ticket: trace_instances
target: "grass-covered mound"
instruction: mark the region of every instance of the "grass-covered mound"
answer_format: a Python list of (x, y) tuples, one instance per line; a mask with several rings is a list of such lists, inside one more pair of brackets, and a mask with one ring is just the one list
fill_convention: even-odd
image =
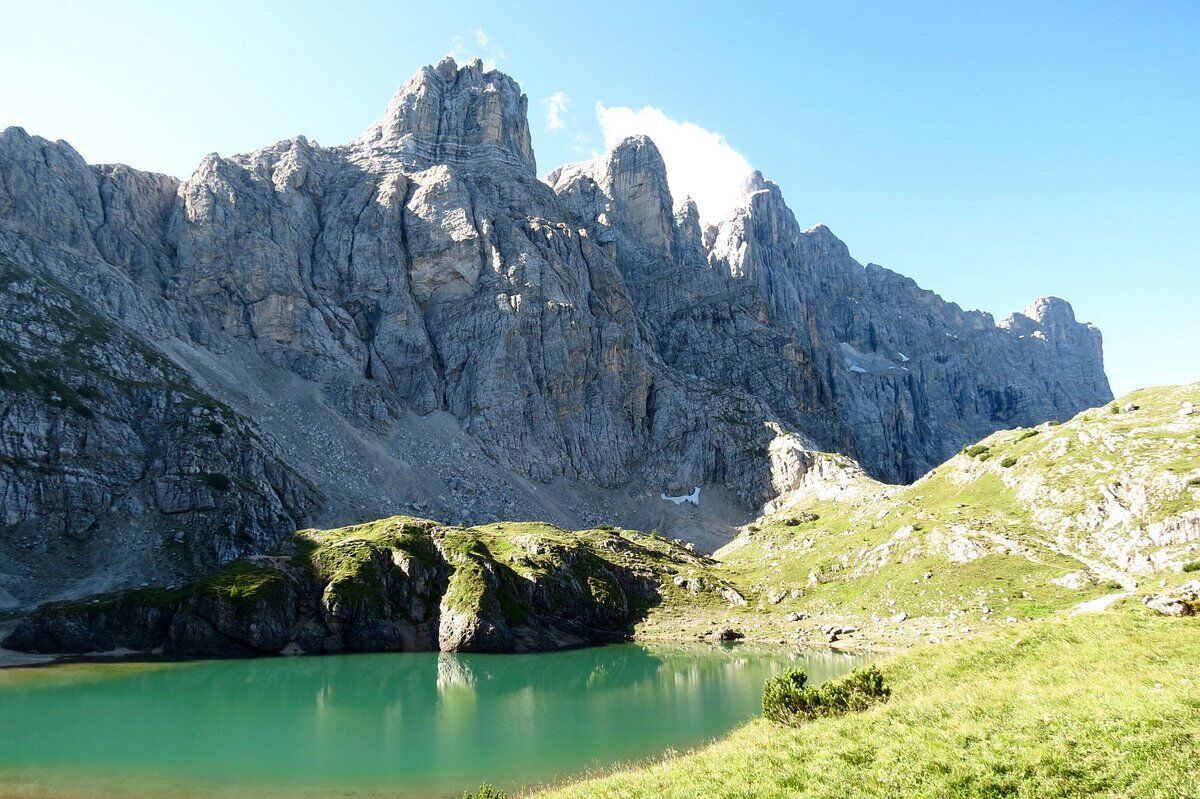
[(703, 750), (537, 794), (540, 799), (678, 798), (835, 799), (902, 797), (909, 799), (1036, 797), (1043, 799), (1086, 797), (1200, 797), (1200, 679), (1194, 666), (1200, 662), (1200, 620), (1159, 617), (1132, 601), (1107, 613), (1014, 625), (962, 643), (922, 646), (878, 664), (891, 691), (891, 698), (860, 713), (815, 719), (795, 729), (758, 719)]
[(162, 648), (167, 655), (240, 656), (292, 652), (389, 651), (538, 651), (625, 639), (649, 612), (681, 605), (726, 606), (742, 597), (714, 573), (714, 562), (662, 537), (609, 528), (570, 532), (542, 523), (501, 523), (472, 527), (449, 526), (423, 519), (400, 516), (337, 529), (298, 531), (279, 553), (235, 561), (179, 589), (130, 591), (44, 605), (20, 623), (5, 644), (24, 651), (71, 652)]

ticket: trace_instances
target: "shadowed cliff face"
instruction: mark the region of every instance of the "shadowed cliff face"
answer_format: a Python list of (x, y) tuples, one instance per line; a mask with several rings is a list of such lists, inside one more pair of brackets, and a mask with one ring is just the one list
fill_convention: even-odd
[(29, 597), (90, 592), (144, 580), (169, 582), (183, 574), (277, 546), (283, 532), (299, 523), (320, 504), (317, 492), (280, 459), (277, 449), (246, 419), (198, 388), (184, 370), (89, 308), (85, 302), (53, 280), (31, 274), (0, 256), (0, 467), (2, 522), (0, 537), (0, 607), (16, 606)]
[[(651, 140), (636, 136), (593, 163), (568, 165), (537, 181), (523, 94), (508, 75), (446, 60), (406, 82), (362, 139), (325, 148), (299, 137), (229, 159), (210, 154), (184, 182), (119, 166), (89, 166), (67, 143), (45, 141), (13, 127), (0, 135), (0, 251), (27, 272), (53, 277), (139, 345), (161, 353), (207, 393), (260, 426), (285, 463), (327, 495), (323, 522), (379, 517), (412, 506), (459, 521), (541, 517), (570, 527), (611, 520), (701, 484), (751, 510), (789, 486), (780, 463), (808, 446), (845, 452), (884, 480), (912, 480), (964, 444), (998, 428), (1062, 417), (1111, 397), (1102, 370), (1098, 330), (1075, 322), (1065, 301), (1045, 300), (997, 325), (985, 313), (964, 311), (879, 266), (860, 266), (827, 228), (800, 229), (775, 184), (752, 175), (741, 207), (721, 225), (702, 232), (693, 204), (674, 209), (661, 157)], [(711, 523), (709, 516), (664, 519), (682, 533)], [(91, 467), (64, 450), (53, 468), (86, 472)], [(26, 422), (5, 416), (5, 439), (21, 438)], [(6, 526), (15, 511), (12, 490), (3, 497)], [(30, 402), (27, 396), (5, 389), (1, 403)]]

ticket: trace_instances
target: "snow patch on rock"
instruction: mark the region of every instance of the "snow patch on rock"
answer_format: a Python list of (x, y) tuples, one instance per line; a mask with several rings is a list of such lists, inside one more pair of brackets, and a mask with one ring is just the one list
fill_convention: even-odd
[(671, 502), (677, 505), (680, 505), (686, 502), (698, 507), (700, 503), (700, 496), (701, 488), (696, 485), (691, 493), (683, 495), (669, 496), (664, 493), (660, 493), (660, 499)]
[[(907, 368), (878, 353), (866, 353), (843, 341), (839, 346), (845, 368), (851, 372), (872, 374), (879, 375), (891, 372), (908, 372)], [(901, 354), (904, 361), (909, 360)]]

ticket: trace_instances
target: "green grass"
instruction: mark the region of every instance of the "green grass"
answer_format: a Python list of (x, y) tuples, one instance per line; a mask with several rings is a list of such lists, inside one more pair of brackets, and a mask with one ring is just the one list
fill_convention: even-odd
[(249, 560), (236, 560), (218, 569), (212, 573), (188, 585), (185, 590), (189, 593), (210, 593), (220, 595), (236, 601), (253, 601), (273, 597), (285, 588), (290, 578), (280, 570), (266, 565), (259, 565)]
[(1136, 604), (1101, 615), (1023, 624), (963, 643), (921, 647), (878, 664), (892, 692), (888, 701), (858, 714), (817, 719), (794, 729), (758, 719), (702, 750), (536, 794), (541, 799), (623, 798), (840, 799), (891, 797), (918, 799), (1024, 797), (1050, 799), (1082, 797), (1133, 798), (1200, 796), (1200, 769), (1196, 769), (1200, 723), (1200, 620), (1154, 617)]
[(147, 587), (99, 594), (79, 599), (49, 602), (37, 607), (34, 614), (51, 615), (58, 613), (77, 613), (92, 614), (115, 610), (122, 606), (169, 607), (178, 604), (184, 596), (184, 590), (158, 587)]
[(446, 609), (469, 614), (496, 607), (510, 625), (523, 623), (540, 600), (553, 606), (578, 604), (587, 595), (598, 604), (614, 607), (624, 592), (614, 575), (618, 568), (655, 577), (660, 587), (657, 598), (636, 593), (626, 596), (631, 613), (640, 618), (653, 607), (683, 614), (692, 606), (718, 603), (714, 593), (690, 594), (672, 583), (671, 576), (704, 578), (714, 588), (722, 584), (713, 574), (714, 563), (658, 536), (608, 527), (570, 532), (541, 522), (504, 522), (471, 527), (451, 526), (412, 517), (399, 516), (333, 530), (300, 530), (293, 536), (292, 563), (305, 569), (341, 601), (379, 609), (387, 600), (379, 565), (399, 553), (445, 569), (448, 581), (441, 603)]

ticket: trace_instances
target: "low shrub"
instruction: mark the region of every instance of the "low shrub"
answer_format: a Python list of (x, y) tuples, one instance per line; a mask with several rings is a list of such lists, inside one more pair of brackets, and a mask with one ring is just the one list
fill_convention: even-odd
[(1182, 572), (1189, 573), (1196, 572), (1200, 571), (1200, 560), (1185, 563), (1182, 567)]
[(1017, 439), (1017, 442), (1026, 440), (1039, 434), (1039, 431), (1036, 429), (1030, 429), (1023, 432)]
[(870, 665), (853, 671), (841, 678), (813, 687), (807, 686), (807, 675), (803, 669), (791, 669), (765, 682), (762, 703), (764, 717), (776, 723), (795, 726), (808, 720), (826, 716), (837, 716), (866, 709), (878, 701), (885, 701), (890, 695), (890, 690), (884, 683), (882, 674), (876, 666)]
[(461, 799), (507, 799), (507, 794), (491, 785), (484, 783), (480, 788), (473, 792), (464, 792)]
[(1017, 458), (1013, 456), (1009, 455), (1003, 458), (1000, 462), (1000, 466), (1007, 468), (1011, 467), (1017, 463)]
[(964, 448), (963, 453), (969, 457), (985, 460), (990, 456), (990, 446), (982, 444), (976, 444)]
[(228, 476), (218, 473), (202, 473), (199, 478), (210, 488), (214, 490), (224, 492), (229, 490), (232, 486), (232, 482)]

